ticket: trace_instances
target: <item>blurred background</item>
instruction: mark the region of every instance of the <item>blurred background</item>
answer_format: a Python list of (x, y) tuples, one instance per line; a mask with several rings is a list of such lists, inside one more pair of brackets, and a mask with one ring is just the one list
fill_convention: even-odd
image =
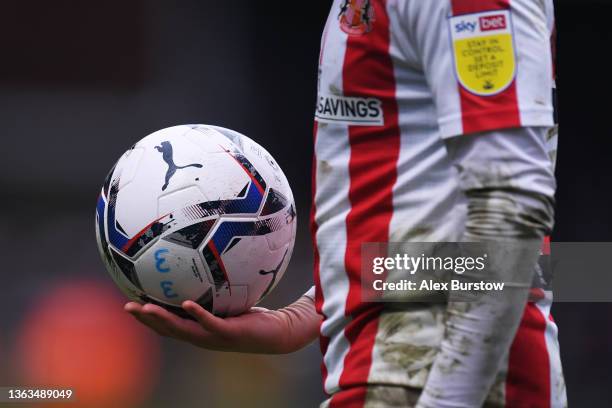
[[(154, 336), (122, 312), (123, 299), (106, 274), (95, 247), (94, 208), (101, 182), (112, 164), (132, 143), (160, 128), (187, 123), (217, 124), (243, 132), (265, 146), (277, 159), (292, 184), (298, 208), (299, 229), (296, 250), (288, 273), (265, 303), (269, 307), (285, 306), (312, 285), (312, 262), (308, 223), (312, 130), (320, 34), (329, 9), (329, 2), (246, 1), (146, 0), (91, 2), (60, 0), (50, 2), (10, 0), (0, 4), (0, 132), (0, 242), (2, 289), (0, 300), (0, 386), (71, 385), (78, 388), (80, 402), (68, 406), (132, 408), (141, 407), (314, 407), (324, 399), (320, 383), (320, 356), (317, 343), (289, 356), (251, 356), (211, 353)], [(609, 24), (612, 4), (593, 0), (557, 1), (559, 40), (558, 50), (561, 126), (556, 241), (612, 241), (612, 190), (610, 186), (612, 139), (608, 126), (609, 86), (607, 53), (612, 40)], [(570, 406), (605, 407), (612, 399), (612, 305), (560, 303), (553, 308), (560, 335)]]

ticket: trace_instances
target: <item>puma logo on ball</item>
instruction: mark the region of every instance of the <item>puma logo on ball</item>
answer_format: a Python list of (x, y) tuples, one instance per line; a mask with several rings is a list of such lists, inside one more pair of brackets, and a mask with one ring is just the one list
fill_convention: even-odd
[(288, 252), (288, 248), (283, 256), (283, 257), (277, 267), (269, 271), (260, 270), (258, 274), (266, 276), (264, 275), (272, 274), (272, 278), (268, 286), (263, 293), (260, 298), (261, 299), (265, 297), (270, 291), (274, 285), (276, 281), (277, 275), (280, 270), (283, 263)]
[(167, 163), (168, 167), (165, 177), (165, 184), (161, 187), (163, 192), (168, 186), (170, 180), (174, 175), (178, 169), (184, 169), (189, 167), (202, 168), (202, 164), (194, 163), (183, 166), (178, 166), (174, 163), (173, 156), (173, 149), (171, 143), (168, 141), (163, 141), (160, 146), (155, 146), (155, 148), (158, 152), (162, 153), (163, 160)]

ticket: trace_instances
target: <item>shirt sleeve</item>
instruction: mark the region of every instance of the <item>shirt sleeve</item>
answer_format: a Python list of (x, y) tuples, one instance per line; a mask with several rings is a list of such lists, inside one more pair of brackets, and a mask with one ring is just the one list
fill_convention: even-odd
[(436, 107), (441, 136), (445, 138), (466, 134), (521, 127), (549, 127), (553, 125), (553, 111), (551, 91), (553, 85), (552, 62), (550, 46), (549, 10), (543, 2), (528, 0), (448, 0), (444, 1), (411, 1), (406, 12), (407, 28), (415, 46)]
[(315, 288), (313, 285), (303, 296), (309, 297), (310, 299), (314, 301), (315, 299)]

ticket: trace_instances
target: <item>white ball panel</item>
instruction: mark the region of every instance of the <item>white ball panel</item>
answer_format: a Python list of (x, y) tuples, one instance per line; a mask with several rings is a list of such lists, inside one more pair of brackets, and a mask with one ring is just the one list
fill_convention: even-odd
[(249, 306), (247, 302), (248, 296), (250, 289), (247, 285), (231, 285), (230, 288), (225, 287), (220, 290), (214, 298), (213, 303), (213, 312), (218, 315), (223, 316), (229, 316), (236, 315), (248, 310)]
[(136, 261), (136, 270), (143, 289), (148, 295), (159, 301), (180, 306), (183, 301), (196, 299), (205, 293), (211, 285), (209, 278), (197, 252), (193, 249), (173, 244), (163, 240), (159, 240)]
[(176, 140), (191, 130), (192, 127), (188, 125), (180, 125), (162, 129), (146, 136), (136, 143), (135, 147), (151, 147), (159, 144), (163, 141), (170, 140)]
[[(270, 250), (267, 240), (267, 236), (249, 236), (247, 237), (242, 237), (240, 241), (228, 251), (222, 255), (222, 259), (226, 268), (231, 286), (238, 285), (248, 285), (249, 289), (247, 305), (255, 305), (260, 299), (273, 279), (275, 285), (283, 275), (292, 252), (293, 243), (287, 243), (283, 246), (279, 247), (275, 250)], [(271, 271), (277, 270), (275, 278)]]
[(193, 185), (197, 185), (204, 194), (208, 201), (234, 199), (250, 181), (250, 178), (240, 165), (239, 165), (227, 152), (207, 155), (203, 168), (198, 181), (192, 180), (188, 182)]
[(226, 137), (211, 127), (200, 125), (195, 125), (183, 136), (196, 145), (205, 153), (221, 153), (235, 148), (235, 145)]
[(140, 147), (134, 147), (123, 154), (115, 170), (115, 174), (120, 177), (120, 182), (118, 186), (119, 191), (135, 179), (142, 158), (145, 152), (145, 149)]
[(114, 264), (109, 268), (107, 265), (107, 269), (110, 273), (111, 277), (115, 283), (124, 294), (132, 301), (141, 302), (140, 297), (145, 293), (132, 284), (125, 276), (118, 266)]
[[(279, 254), (282, 263), (280, 264), (279, 271), (274, 281), (270, 287), (265, 295), (266, 296), (277, 286), (279, 282), (283, 277), (286, 272), (291, 259), (292, 253), (293, 253), (294, 243), (290, 242), (284, 247), (282, 247), (275, 251), (277, 259), (279, 259)], [(257, 302), (264, 299), (263, 294), (258, 297)], [(281, 257), (284, 255), (284, 258)]]
[(207, 201), (206, 197), (198, 187), (193, 185), (176, 190), (159, 197), (157, 213), (159, 217), (173, 212), (179, 210), (188, 206)]
[(265, 236), (270, 250), (274, 251), (282, 247), (286, 247), (287, 243), (293, 242), (295, 235), (295, 229), (296, 221), (295, 216), (292, 221), (276, 231), (270, 233)]
[[(221, 256), (227, 272), (230, 283), (241, 284), (253, 284), (253, 277), (270, 264), (270, 259), (266, 256), (270, 253), (265, 236), (247, 236), (241, 238), (239, 242), (233, 246), (230, 250), (222, 254)], [(262, 254), (267, 254), (263, 258)]]

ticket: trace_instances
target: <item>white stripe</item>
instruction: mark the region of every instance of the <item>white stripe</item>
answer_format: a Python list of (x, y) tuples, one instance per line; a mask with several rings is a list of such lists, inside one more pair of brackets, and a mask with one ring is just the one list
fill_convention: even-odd
[(558, 340), (558, 329), (555, 323), (550, 320), (550, 311), (552, 303), (552, 296), (551, 292), (546, 292), (547, 298), (536, 303), (536, 305), (546, 321), (545, 337), (546, 347), (549, 360), (550, 380), (550, 406), (553, 408), (567, 407), (566, 390), (562, 369), (560, 355), (560, 348)]
[[(464, 224), (466, 207), (462, 203), (464, 199), (458, 188), (455, 172), (450, 164), (437, 121), (437, 113), (430, 87), (422, 70), (395, 64), (393, 68), (400, 129), (400, 146), (397, 167), (397, 181), (393, 187), (393, 211), (389, 228), (389, 242), (434, 242), (455, 241), (460, 238)], [(430, 366), (435, 355), (433, 351), (438, 347), (444, 332), (444, 324), (441, 320), (444, 305), (432, 305), (426, 309), (405, 310), (397, 313), (382, 313), (372, 355), (372, 364), (367, 382), (405, 385), (419, 388), (424, 386)], [(410, 47), (403, 30), (396, 28), (405, 25), (404, 16), (409, 10), (394, 11), (396, 6), (388, 1), (387, 6), (391, 26), (390, 53), (393, 61), (403, 60), (402, 56)], [(397, 344), (431, 348), (432, 352), (411, 361), (389, 358), (397, 355)], [(405, 323), (388, 336), (388, 324), (397, 324), (400, 313)], [(459, 101), (458, 91), (456, 86), (448, 93)]]
[(548, 28), (552, 35), (555, 25), (555, 13), (554, 15), (555, 9), (553, 1), (554, 0), (545, 0), (545, 11), (547, 18), (547, 24)]
[[(431, 89), (422, 70), (396, 64), (393, 68), (394, 72), (400, 131), (400, 144), (397, 172), (398, 179), (393, 188), (393, 211), (389, 228), (389, 242), (432, 242), (457, 241), (462, 234), (466, 209), (463, 196), (459, 191), (455, 172), (449, 161), (444, 143), (440, 136), (436, 110)], [(421, 358), (410, 361), (397, 360), (388, 357), (396, 355), (397, 343), (419, 347), (430, 347), (433, 351), (439, 346), (444, 330), (443, 320), (436, 318), (442, 315), (443, 305), (432, 305), (428, 309), (402, 310), (401, 315), (407, 317), (404, 324), (389, 337), (386, 329), (388, 321), (397, 324), (398, 313), (382, 313), (372, 356), (372, 364), (367, 382), (406, 385), (419, 388), (424, 386), (431, 363), (435, 354), (429, 353)], [(396, 4), (388, 1), (387, 6), (390, 23), (390, 53), (393, 61), (405, 60), (413, 52), (404, 31), (399, 28), (406, 24), (405, 18), (411, 14), (406, 2), (401, 4), (399, 12), (395, 11)], [(447, 91), (450, 96), (460, 103), (457, 84)], [(441, 30), (446, 34), (446, 19)]]
[[(520, 109), (521, 125), (526, 126), (552, 126), (552, 99), (551, 90), (553, 86), (552, 79), (552, 60), (550, 42), (551, 32), (548, 27), (547, 15), (542, 3), (524, 0), (511, 0), (515, 47), (517, 55), (517, 76), (516, 80), (517, 94)], [(541, 69), (544, 64), (547, 69)]]
[[(346, 233), (346, 218), (350, 210), (350, 204), (348, 196), (349, 188), (349, 171), (348, 167), (350, 154), (347, 125), (319, 123), (315, 151), (317, 160), (316, 167), (315, 221), (319, 226), (316, 237), (320, 258), (319, 265), (321, 286), (323, 294), (322, 310), (326, 318), (321, 327), (321, 335), (331, 338), (328, 349), (323, 359), (328, 375), (324, 387), (326, 392), (330, 394), (337, 391), (345, 357), (348, 352), (350, 345), (343, 332), (349, 320), (345, 315), (345, 306), (349, 288), (349, 282), (344, 266), (344, 260), (347, 240)], [(318, 85), (328, 92), (342, 94), (343, 61), (346, 50), (347, 35), (340, 30), (335, 18), (339, 5), (337, 0), (332, 7), (326, 30), (326, 38), (322, 61), (321, 74)]]

